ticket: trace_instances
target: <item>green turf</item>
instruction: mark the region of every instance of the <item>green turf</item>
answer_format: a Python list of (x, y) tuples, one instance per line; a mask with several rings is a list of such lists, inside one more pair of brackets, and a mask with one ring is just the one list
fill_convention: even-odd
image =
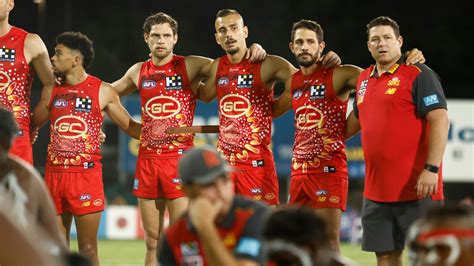
[[(137, 265), (144, 265), (145, 247), (143, 241), (135, 241), (101, 240), (99, 243), (99, 255), (102, 266), (114, 266)], [(363, 252), (359, 245), (342, 244), (341, 250), (343, 255), (355, 261), (362, 266), (374, 266), (376, 265), (374, 253)], [(77, 241), (71, 241), (71, 249), (77, 252)]]

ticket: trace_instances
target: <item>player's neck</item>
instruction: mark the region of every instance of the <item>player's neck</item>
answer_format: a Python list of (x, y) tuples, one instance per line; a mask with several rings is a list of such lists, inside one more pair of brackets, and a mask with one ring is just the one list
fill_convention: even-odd
[(12, 27), (8, 22), (8, 19), (3, 19), (5, 20), (0, 20), (0, 37), (5, 35), (9, 32)]
[(161, 58), (157, 58), (159, 57), (152, 56), (152, 61), (155, 66), (162, 66), (168, 63), (172, 60), (174, 54), (172, 53), (171, 53), (166, 56), (167, 57)]
[(300, 66), (300, 68), (302, 72), (302, 74), (306, 76), (307, 75), (309, 75), (315, 72), (318, 67), (318, 64), (316, 63), (312, 64), (311, 66), (307, 67)]
[(71, 85), (76, 85), (82, 82), (86, 79), (87, 79), (88, 75), (83, 68), (76, 68), (78, 69), (73, 69), (66, 74), (65, 77), (65, 83)]
[(397, 63), (400, 58), (401, 57), (395, 57), (394, 59), (387, 63), (381, 63), (377, 62), (376, 64), (377, 72), (379, 75), (384, 73), (390, 69), (395, 63)]
[(227, 52), (227, 57), (229, 61), (233, 64), (237, 64), (241, 62), (244, 58), (247, 50), (249, 48), (245, 47), (243, 49), (239, 49), (239, 51), (237, 53), (233, 54), (228, 54)]

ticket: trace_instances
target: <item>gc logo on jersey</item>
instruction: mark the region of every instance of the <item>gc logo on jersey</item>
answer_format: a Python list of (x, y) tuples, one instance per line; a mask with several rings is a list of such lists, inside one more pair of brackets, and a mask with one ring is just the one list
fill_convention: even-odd
[(92, 108), (92, 99), (88, 98), (89, 97), (83, 98), (77, 97), (75, 103), (75, 110), (79, 112), (90, 112)]
[(301, 106), (296, 110), (295, 115), (296, 125), (298, 129), (302, 129), (309, 130), (314, 128), (318, 126), (323, 116), (322, 112), (318, 109), (312, 106)]
[(237, 88), (241, 88), (239, 89), (246, 88), (252, 88), (253, 82), (253, 75), (251, 74), (240, 74), (242, 75), (238, 75), (237, 82)]
[(53, 127), (53, 131), (59, 135), (64, 138), (72, 139), (77, 138), (81, 136), (87, 132), (88, 128), (87, 124), (82, 118), (70, 115), (66, 115), (61, 117), (57, 119), (53, 125), (50, 125)]
[(181, 110), (180, 103), (172, 97), (166, 96), (157, 96), (152, 98), (145, 104), (144, 108), (146, 113), (150, 116), (155, 119), (165, 119), (173, 116), (177, 114)]
[(166, 76), (166, 84), (165, 89), (168, 90), (178, 90), (182, 89), (182, 77), (179, 75), (175, 75), (177, 76)]
[(320, 84), (322, 85), (312, 85), (310, 88), (310, 97), (308, 97), (312, 100), (317, 99), (322, 99), (325, 97), (325, 93), (326, 89), (325, 84)]
[(227, 117), (232, 118), (236, 118), (244, 115), (250, 108), (250, 103), (248, 99), (240, 95), (236, 94), (231, 94), (223, 97), (220, 102), (220, 106), (219, 107), (222, 114)]
[(0, 62), (14, 62), (16, 57), (16, 51), (15, 49), (11, 49), (3, 47), (4, 48), (0, 48)]

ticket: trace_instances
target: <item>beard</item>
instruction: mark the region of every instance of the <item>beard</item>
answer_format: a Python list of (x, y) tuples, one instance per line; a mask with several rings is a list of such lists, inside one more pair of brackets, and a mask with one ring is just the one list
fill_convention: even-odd
[(239, 52), (240, 48), (239, 50), (239, 47), (233, 47), (235, 48), (231, 48), (227, 50), (226, 49), (226, 53), (230, 55), (233, 55)]
[[(313, 65), (319, 58), (320, 57), (316, 55), (319, 53), (317, 53), (314, 55), (312, 55), (308, 53), (303, 53), (305, 54), (301, 54), (295, 58), (297, 59), (299, 65), (305, 67), (309, 67)], [(304, 59), (303, 60), (302, 55), (308, 55), (311, 57), (308, 59)]]

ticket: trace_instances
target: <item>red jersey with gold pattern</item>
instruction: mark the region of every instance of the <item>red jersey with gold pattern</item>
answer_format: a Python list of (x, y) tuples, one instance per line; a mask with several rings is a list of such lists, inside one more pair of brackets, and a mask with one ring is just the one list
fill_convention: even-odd
[(30, 115), (30, 93), (33, 77), (34, 75), (27, 62), (24, 53), (24, 44), (28, 33), (20, 28), (12, 27), (6, 35), (0, 37), (0, 105), (2, 105), (12, 112), (18, 124), (20, 130), (19, 135), (29, 139)]
[(266, 88), (262, 82), (260, 76), (261, 63), (251, 63), (245, 59), (241, 62), (237, 64), (232, 64), (228, 59), (226, 55), (220, 58), (216, 76), (216, 83), (219, 111), (219, 130), (218, 149), (222, 152), (225, 158), (230, 164), (243, 169), (248, 169), (268, 165), (273, 165), (273, 157), (269, 148), (271, 137), (273, 88)]
[(101, 160), (99, 135), (103, 120), (99, 99), (99, 91), (102, 81), (95, 77), (89, 75), (83, 82), (75, 85), (63, 85), (54, 87), (51, 95), (51, 99), (49, 104), (50, 114), (50, 136), (51, 140), (48, 146), (47, 163), (48, 170), (58, 171), (65, 170), (70, 171), (101, 170), (100, 158)]
[(293, 74), (291, 86), (292, 104), (295, 115), (294, 126), (295, 124), (295, 137), (293, 149), (292, 173), (334, 173), (347, 175), (347, 164), (344, 139), (345, 129), (345, 122), (347, 107), (347, 101), (341, 101), (337, 96), (333, 87), (332, 79), (334, 68), (325, 69), (319, 66), (314, 73), (306, 76), (300, 71)]
[(178, 156), (186, 150), (193, 148), (193, 134), (166, 134), (165, 129), (176, 127), (192, 126), (196, 102), (196, 95), (192, 92), (187, 74), (185, 63), (185, 57), (174, 55), (172, 60), (168, 63), (162, 66), (155, 66), (151, 60), (144, 62), (140, 72), (138, 89), (140, 93), (142, 114), (142, 129), (139, 152), (139, 156), (144, 157), (160, 157)]

